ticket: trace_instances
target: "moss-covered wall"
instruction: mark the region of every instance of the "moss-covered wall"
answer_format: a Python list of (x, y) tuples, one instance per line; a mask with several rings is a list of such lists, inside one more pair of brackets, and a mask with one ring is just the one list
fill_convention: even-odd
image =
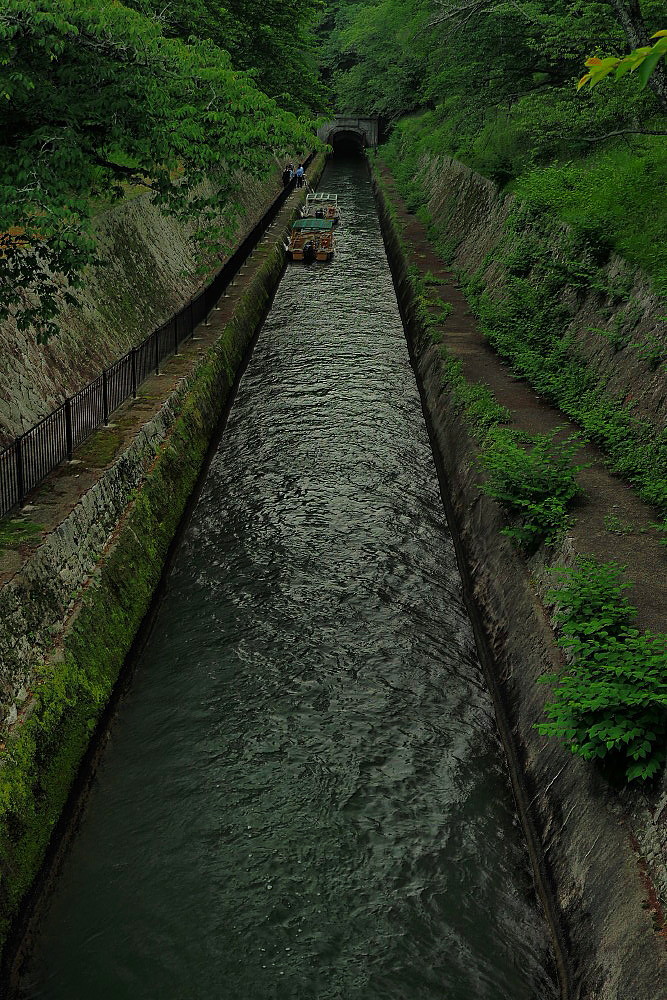
[(498, 505), (479, 491), (478, 446), (454, 399), (452, 384), (445, 376), (443, 356), (419, 321), (415, 282), (409, 267), (420, 267), (402, 241), (402, 232), (380, 186), (376, 186), (385, 241), (434, 446), (443, 477), (448, 511), (490, 688), (494, 696), (499, 726), (508, 755), (517, 800), (528, 839), (536, 880), (554, 935), (564, 1000), (657, 1000), (663, 996), (667, 973), (667, 956), (662, 935), (654, 924), (655, 902), (639, 844), (653, 838), (644, 812), (635, 811), (585, 762), (538, 734), (534, 725), (542, 719), (547, 691), (537, 678), (560, 668), (560, 657), (542, 598), (547, 585), (539, 551), (526, 563), (500, 531), (505, 524)]

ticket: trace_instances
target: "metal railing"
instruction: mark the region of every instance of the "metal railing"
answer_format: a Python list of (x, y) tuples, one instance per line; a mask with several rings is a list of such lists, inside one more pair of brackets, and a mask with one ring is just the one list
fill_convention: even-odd
[[(136, 398), (138, 388), (151, 373), (159, 373), (161, 363), (168, 357), (178, 353), (179, 346), (191, 337), (196, 326), (205, 320), (280, 209), (295, 186), (295, 178), (278, 195), (265, 213), (214, 277), (212, 281), (157, 330), (106, 369), (95, 379), (10, 444), (0, 452), (0, 518), (24, 500), (28, 493), (64, 460), (73, 458), (73, 451), (99, 427), (108, 424), (110, 414), (130, 397)], [(304, 163), (311, 163), (314, 153)]]

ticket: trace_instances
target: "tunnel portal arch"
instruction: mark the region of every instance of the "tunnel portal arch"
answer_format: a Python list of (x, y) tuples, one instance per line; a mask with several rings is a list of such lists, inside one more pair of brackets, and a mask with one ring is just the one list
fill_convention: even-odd
[(344, 149), (360, 152), (367, 148), (373, 148), (378, 145), (379, 125), (378, 119), (358, 116), (341, 115), (318, 129), (318, 137), (324, 142), (342, 151)]

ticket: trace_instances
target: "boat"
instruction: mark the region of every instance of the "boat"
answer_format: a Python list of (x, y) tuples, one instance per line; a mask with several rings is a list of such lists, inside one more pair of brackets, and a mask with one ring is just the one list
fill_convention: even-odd
[(323, 261), (330, 261), (334, 255), (334, 246), (333, 221), (314, 217), (296, 219), (292, 226), (287, 251), (288, 257), (293, 261), (303, 261), (308, 263), (314, 260)]
[(336, 194), (321, 192), (307, 194), (304, 210), (304, 216), (330, 220), (336, 223), (340, 220), (340, 212), (337, 201), (338, 197)]

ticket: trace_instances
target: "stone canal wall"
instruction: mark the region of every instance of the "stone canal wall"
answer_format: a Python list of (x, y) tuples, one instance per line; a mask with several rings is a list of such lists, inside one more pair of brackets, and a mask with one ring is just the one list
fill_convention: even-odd
[[(34, 329), (20, 330), (11, 319), (0, 324), (0, 448), (60, 405), (65, 397), (75, 393), (174, 314), (199, 290), (203, 283), (194, 237), (194, 227), (161, 212), (146, 192), (124, 200), (94, 217), (93, 228), (102, 264), (87, 271), (84, 285), (76, 291), (81, 306), (70, 308), (64, 307), (59, 318), (60, 333), (45, 346), (37, 343)], [(233, 245), (251, 229), (281, 187), (278, 165), (266, 179), (244, 178), (240, 180), (234, 208), (230, 207), (228, 220), (235, 235), (229, 238)], [(223, 263), (224, 257), (211, 264), (214, 271)]]
[[(554, 934), (564, 999), (579, 1000), (662, 1000), (667, 994), (667, 956), (663, 934), (653, 924), (659, 910), (643, 854), (660, 853), (657, 833), (638, 804), (613, 791), (590, 765), (536, 733), (548, 691), (537, 678), (562, 666), (545, 595), (549, 584), (540, 552), (526, 562), (500, 532), (505, 525), (498, 505), (479, 491), (478, 448), (445, 381), (441, 351), (417, 320), (416, 291), (409, 267), (420, 269), (420, 260), (403, 241), (401, 226), (381, 185), (375, 184), (387, 249), (443, 485), (443, 493), (454, 535), (487, 676), (495, 701), (499, 726), (508, 753), (517, 802), (527, 836), (538, 889)], [(504, 210), (481, 177), (482, 197), (472, 199), (473, 178), (461, 178), (458, 163), (449, 176), (442, 164), (441, 189), (463, 185), (470, 194), (464, 215), (448, 209), (454, 225), (465, 229), (470, 252), (485, 256), (480, 241), (493, 239), (493, 229)], [(484, 231), (488, 215), (491, 234)]]
[[(0, 940), (5, 943), (44, 859), (53, 831), (60, 819), (76, 775), (110, 699), (123, 666), (158, 587), (174, 536), (204, 467), (207, 453), (223, 418), (238, 374), (268, 307), (284, 265), (283, 241), (302, 195), (289, 201), (272, 227), (271, 237), (258, 246), (236, 283), (234, 304), (213, 321), (209, 347), (193, 355), (194, 361), (148, 419), (16, 572), (0, 589), (0, 660), (2, 667), (4, 734), (0, 787)], [(314, 183), (325, 163), (321, 156), (310, 166), (309, 175)], [(18, 941), (16, 933), (5, 953), (5, 974)], [(113, 418), (122, 422), (123, 408)]]

